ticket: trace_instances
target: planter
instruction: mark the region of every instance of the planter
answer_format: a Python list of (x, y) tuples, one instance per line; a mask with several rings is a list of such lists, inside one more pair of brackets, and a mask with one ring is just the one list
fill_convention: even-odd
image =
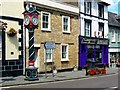
[(101, 72), (102, 74), (106, 74), (106, 69), (102, 69)]
[(8, 33), (8, 35), (11, 37), (13, 37), (17, 34), (15, 33)]
[(10, 37), (14, 37), (17, 33), (17, 32), (14, 28), (10, 28), (10, 29), (7, 33)]

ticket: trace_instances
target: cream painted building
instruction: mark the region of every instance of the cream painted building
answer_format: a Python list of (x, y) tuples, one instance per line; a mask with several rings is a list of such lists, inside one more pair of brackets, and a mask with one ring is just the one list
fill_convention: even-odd
[(22, 36), (23, 28), (23, 17), (22, 13), (24, 10), (24, 5), (23, 1), (9, 0), (10, 1), (6, 0), (2, 0), (0, 4), (0, 18), (1, 18), (0, 20), (6, 23), (7, 23), (7, 27), (6, 30), (2, 31), (1, 38), (2, 36), (2, 39), (0, 43), (2, 43), (2, 55), (1, 60), (2, 64), (1, 69), (2, 67), (2, 76), (4, 76), (13, 75), (11, 76), (23, 74), (23, 41), (22, 43), (23, 39), (23, 34)]

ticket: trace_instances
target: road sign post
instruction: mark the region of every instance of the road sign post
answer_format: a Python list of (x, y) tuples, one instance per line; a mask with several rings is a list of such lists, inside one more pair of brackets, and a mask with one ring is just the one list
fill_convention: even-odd
[[(50, 42), (45, 42), (45, 48), (48, 49), (52, 49), (52, 76), (54, 77), (53, 69), (54, 65), (54, 58), (53, 54), (54, 56), (55, 43), (56, 42), (52, 42), (48, 41)], [(47, 79), (47, 58), (44, 59), (46, 59), (45, 62), (45, 76)]]

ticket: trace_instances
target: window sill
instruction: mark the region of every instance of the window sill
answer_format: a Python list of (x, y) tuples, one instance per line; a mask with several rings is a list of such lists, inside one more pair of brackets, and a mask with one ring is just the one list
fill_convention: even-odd
[(63, 31), (64, 34), (70, 34), (72, 32), (67, 31)]
[(69, 62), (69, 60), (67, 59), (62, 59), (61, 62)]
[(49, 61), (45, 62), (44, 60), (44, 63), (51, 63), (55, 61)]
[(113, 43), (115, 43), (115, 41), (110, 42)]
[(41, 29), (41, 31), (46, 31), (51, 32), (51, 30), (47, 29)]

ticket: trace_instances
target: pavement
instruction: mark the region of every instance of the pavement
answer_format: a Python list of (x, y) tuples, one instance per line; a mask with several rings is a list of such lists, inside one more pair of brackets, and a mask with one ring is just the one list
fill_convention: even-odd
[[(78, 71), (73, 71), (59, 72), (58, 72), (53, 78), (52, 73), (48, 73), (47, 75), (47, 79), (45, 76), (45, 74), (39, 74), (38, 76), (39, 80), (31, 81), (24, 80), (25, 78), (25, 76), (20, 76), (14, 77), (10, 76), (12, 77), (1, 77), (0, 80), (0, 86), (2, 87), (13, 86), (20, 85), (31, 84), (40, 83), (53, 82), (58, 81), (69, 80), (74, 79), (89, 78), (94, 76), (86, 76), (86, 72), (85, 69), (83, 69)], [(106, 68), (106, 75), (114, 74), (118, 73), (119, 68), (118, 70), (118, 68), (113, 68), (109, 67), (111, 68)]]

